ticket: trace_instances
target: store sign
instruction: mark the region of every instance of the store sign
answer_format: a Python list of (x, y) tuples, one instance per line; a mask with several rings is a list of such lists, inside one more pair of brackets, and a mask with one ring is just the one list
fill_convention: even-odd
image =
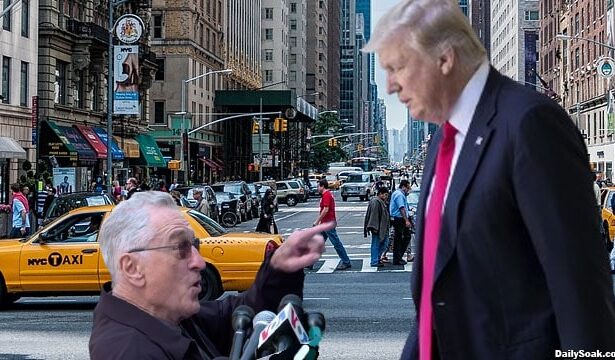
[(615, 62), (612, 58), (606, 57), (601, 59), (600, 59), (597, 66), (597, 71), (600, 76), (604, 78), (609, 79), (615, 75)]

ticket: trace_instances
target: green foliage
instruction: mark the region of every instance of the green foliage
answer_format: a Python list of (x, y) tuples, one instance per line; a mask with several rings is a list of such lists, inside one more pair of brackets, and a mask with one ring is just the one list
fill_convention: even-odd
[(26, 171), (28, 171), (32, 169), (32, 163), (30, 161), (26, 160), (25, 160), (22, 165), (22, 169)]
[[(332, 162), (344, 161), (347, 157), (346, 153), (339, 147), (330, 147), (328, 146), (326, 137), (316, 137), (312, 143), (311, 167), (320, 172), (326, 171), (329, 163)], [(319, 118), (314, 127), (314, 135), (336, 134), (340, 131), (341, 127), (337, 114), (331, 113), (326, 113), (319, 116)]]

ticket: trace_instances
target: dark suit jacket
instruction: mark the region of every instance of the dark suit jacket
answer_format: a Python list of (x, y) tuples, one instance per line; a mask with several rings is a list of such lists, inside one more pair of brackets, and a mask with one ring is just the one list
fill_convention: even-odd
[[(549, 99), (501, 75), (491, 67), (486, 85), (478, 104), (459, 157), (445, 203), (437, 255), (433, 292), (433, 302), (436, 354), (442, 359), (547, 359), (555, 357), (555, 349), (615, 350), (615, 299), (605, 251), (601, 242), (588, 157), (582, 137), (563, 109)], [(438, 145), (442, 134), (438, 130), (429, 149), (425, 164), (423, 188), (418, 208), (418, 252), (412, 277), (412, 293), (418, 315), (420, 299), (424, 218), (427, 195), (433, 178)], [(418, 330), (413, 328), (401, 357), (405, 359), (418, 359)]]

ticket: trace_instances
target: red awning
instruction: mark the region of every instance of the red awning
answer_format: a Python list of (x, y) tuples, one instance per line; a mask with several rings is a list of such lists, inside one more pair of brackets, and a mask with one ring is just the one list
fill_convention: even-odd
[(213, 162), (218, 166), (220, 170), (224, 168), (224, 163), (221, 161), (217, 159), (213, 159), (212, 157), (212, 162)]
[(202, 161), (209, 167), (213, 170), (219, 170), (220, 168), (216, 163), (209, 159), (203, 158), (199, 159)]
[(98, 136), (92, 128), (81, 125), (74, 125), (83, 136), (91, 147), (96, 151), (97, 158), (107, 158), (107, 147)]

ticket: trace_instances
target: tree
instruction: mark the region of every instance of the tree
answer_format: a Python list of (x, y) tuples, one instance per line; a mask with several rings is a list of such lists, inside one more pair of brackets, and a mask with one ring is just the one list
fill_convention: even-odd
[[(347, 157), (346, 153), (339, 147), (328, 147), (328, 139), (325, 137), (318, 137), (313, 140), (311, 150), (311, 162), (312, 168), (319, 172), (324, 172), (327, 170), (329, 162), (345, 161)], [(333, 113), (326, 113), (320, 115), (314, 127), (314, 135), (326, 135), (331, 134), (332, 136), (340, 131), (341, 127), (337, 114)]]

